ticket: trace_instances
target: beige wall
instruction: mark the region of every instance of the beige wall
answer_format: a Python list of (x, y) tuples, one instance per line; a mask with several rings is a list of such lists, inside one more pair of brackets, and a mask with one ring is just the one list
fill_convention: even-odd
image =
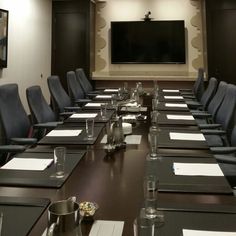
[[(150, 75), (171, 75), (175, 74), (184, 75), (195, 75), (197, 67), (203, 66), (202, 40), (202, 36), (201, 5), (200, 0), (122, 0), (108, 0), (106, 1), (98, 1), (97, 4), (96, 29), (96, 69), (94, 75), (105, 74), (103, 73), (114, 74), (129, 74), (129, 72), (140, 74), (148, 73)], [(151, 17), (155, 20), (184, 20), (186, 29), (186, 54), (187, 62), (183, 65), (163, 65), (157, 64), (153, 65), (149, 64), (143, 65), (124, 65), (126, 64), (115, 65), (110, 63), (110, 42), (109, 38), (110, 30), (110, 21), (125, 21), (140, 20), (148, 10), (152, 12)]]
[(28, 107), (25, 94), (25, 89), (30, 86), (35, 85), (40, 85), (46, 98), (49, 99), (49, 94), (46, 81), (51, 72), (51, 19), (52, 5), (51, 0), (0, 0), (0, 8), (5, 9), (9, 11), (8, 45), (8, 67), (0, 70), (0, 84), (12, 83), (16, 83), (19, 85), (20, 95), (23, 103), (28, 113)]

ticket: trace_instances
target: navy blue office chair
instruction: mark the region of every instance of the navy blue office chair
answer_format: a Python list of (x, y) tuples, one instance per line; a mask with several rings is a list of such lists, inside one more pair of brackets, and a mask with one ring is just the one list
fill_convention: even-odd
[(210, 77), (209, 83), (207, 89), (206, 89), (201, 97), (200, 102), (188, 100), (185, 101), (189, 108), (201, 108), (202, 110), (206, 110), (211, 100), (215, 94), (217, 89), (218, 83), (217, 79), (213, 77), (211, 79)]
[(62, 116), (68, 116), (74, 113), (74, 111), (78, 110), (81, 108), (74, 106), (70, 98), (62, 86), (60, 80), (58, 76), (52, 75), (53, 76), (49, 76), (47, 80), (48, 84), (48, 86), (51, 96), (52, 103), (54, 111), (57, 116), (57, 119), (61, 118), (59, 117)]
[[(214, 124), (206, 124), (200, 125), (201, 130), (205, 136), (209, 146), (212, 147), (217, 147), (222, 146), (224, 145), (224, 141), (227, 137), (229, 139), (231, 135), (234, 124), (234, 120), (236, 103), (236, 86), (231, 84), (227, 84), (227, 90), (223, 101), (217, 112), (215, 117)], [(215, 129), (217, 128), (221, 127), (220, 128), (222, 129)], [(225, 139), (224, 137), (225, 134)]]
[(92, 101), (89, 99), (85, 99), (85, 95), (83, 90), (80, 84), (76, 78), (76, 75), (74, 71), (71, 71), (67, 72), (67, 82), (69, 95), (71, 99), (74, 104), (82, 105), (87, 102), (88, 102)]
[(15, 153), (24, 151), (27, 147), (36, 143), (38, 139), (32, 138), (33, 132), (31, 124), (25, 111), (20, 99), (18, 89), (18, 84), (7, 84), (0, 86), (0, 114), (1, 126), (3, 133), (3, 139), (1, 143), (5, 145), (0, 147), (0, 153)]
[(34, 126), (40, 128), (45, 129), (45, 131), (52, 129), (57, 127), (58, 124), (62, 124), (62, 122), (57, 121), (56, 115), (55, 114), (47, 102), (42, 93), (40, 86), (32, 86), (26, 89), (26, 95), (31, 114), (32, 124), (33, 122)]

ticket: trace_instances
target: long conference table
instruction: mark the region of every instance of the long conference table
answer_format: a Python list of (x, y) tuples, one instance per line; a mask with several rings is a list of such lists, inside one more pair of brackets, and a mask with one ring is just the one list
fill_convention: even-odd
[[(109, 156), (104, 149), (103, 138), (106, 133), (105, 122), (95, 122), (95, 135), (94, 140), (86, 141), (83, 136), (58, 138), (46, 137), (39, 141), (38, 145), (17, 156), (21, 158), (53, 158), (53, 147), (60, 145), (67, 146), (66, 169), (66, 174), (65, 178), (58, 180), (50, 178), (55, 168), (51, 166), (42, 172), (0, 170), (0, 210), (8, 212), (4, 215), (2, 235), (26, 235), (35, 236), (42, 235), (47, 226), (47, 208), (51, 202), (68, 198), (75, 195), (79, 202), (86, 201), (96, 202), (99, 206), (93, 220), (124, 221), (123, 236), (133, 236), (133, 223), (144, 203), (143, 190), (143, 177), (148, 174), (157, 175), (159, 180), (158, 208), (163, 210), (165, 221), (163, 226), (156, 229), (155, 235), (182, 235), (182, 229), (236, 232), (236, 201), (231, 188), (224, 176), (176, 176), (173, 172), (173, 162), (217, 164), (206, 143), (207, 142), (179, 141), (169, 140), (168, 132), (201, 133), (194, 121), (188, 122), (178, 121), (174, 123), (166, 118), (165, 113), (175, 115), (179, 114), (176, 108), (172, 110), (164, 106), (165, 100), (160, 103), (159, 143), (158, 158), (154, 160), (146, 159), (149, 153), (148, 134), (150, 123), (151, 95), (143, 95), (142, 107), (147, 107), (147, 119), (137, 121), (133, 123), (132, 135), (141, 135), (141, 144), (127, 144), (125, 149), (118, 150)], [(69, 120), (57, 129), (77, 129), (86, 126), (83, 121)], [(82, 222), (82, 228), (83, 236), (89, 235), (93, 222)], [(185, 109), (180, 109), (181, 112), (190, 112)]]

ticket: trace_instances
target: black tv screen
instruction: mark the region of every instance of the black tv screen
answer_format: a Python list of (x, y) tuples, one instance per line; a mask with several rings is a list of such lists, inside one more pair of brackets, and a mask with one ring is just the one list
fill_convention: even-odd
[(184, 64), (186, 60), (185, 55), (185, 29), (183, 20), (176, 21), (133, 21), (111, 22), (111, 63), (114, 64), (138, 63), (143, 64)]

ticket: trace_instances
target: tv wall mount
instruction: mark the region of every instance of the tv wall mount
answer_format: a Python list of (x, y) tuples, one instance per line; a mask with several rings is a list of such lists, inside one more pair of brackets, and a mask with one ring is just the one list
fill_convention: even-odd
[(144, 16), (144, 18), (141, 18), (145, 21), (151, 21), (153, 18), (150, 17), (151, 13), (149, 10)]

